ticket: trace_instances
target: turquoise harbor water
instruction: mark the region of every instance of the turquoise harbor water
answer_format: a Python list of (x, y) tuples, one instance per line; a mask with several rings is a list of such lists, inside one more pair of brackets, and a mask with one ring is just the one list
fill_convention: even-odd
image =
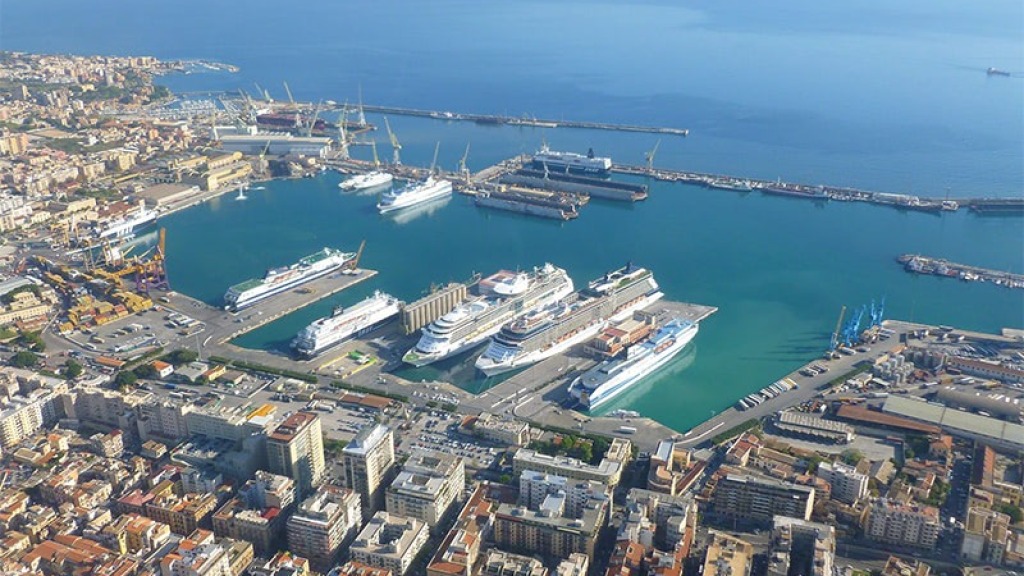
[[(239, 74), (203, 74), (163, 79), (176, 91), (264, 87), (281, 98), (285, 79), (299, 99), (355, 100), (359, 84), (367, 102), (425, 108), (690, 127), (690, 138), (662, 138), (656, 165), (937, 196), (1020, 195), (1024, 185), (1024, 7), (1018, 1), (871, 3), (846, 6), (799, 1), (780, 6), (730, 2), (694, 4), (687, 9), (668, 2), (521, 2), (517, 3), (318, 1), (299, 9), (261, 0), (237, 4), (188, 1), (150, 5), (118, 0), (97, 5), (62, 0), (4, 3), (0, 9), (0, 50), (151, 54), (162, 58), (210, 58), (242, 66)], [(229, 196), (168, 217), (170, 273), (174, 288), (215, 304), (227, 286), (327, 245), (353, 250), (366, 239), (365, 266), (381, 271), (376, 279), (247, 335), (239, 344), (280, 350), (297, 330), (338, 303), (352, 303), (376, 288), (413, 300), (432, 283), (465, 279), (472, 273), (551, 262), (568, 269), (578, 285), (629, 260), (652, 268), (669, 298), (718, 306), (687, 354), (612, 406), (634, 409), (683, 430), (821, 353), (841, 305), (856, 306), (885, 295), (890, 317), (989, 330), (1024, 325), (1023, 292), (907, 274), (892, 259), (901, 252), (917, 252), (995, 268), (1024, 272), (1024, 219), (980, 218), (964, 212), (940, 217), (850, 204), (826, 204), (653, 182), (650, 200), (631, 206), (594, 200), (576, 221), (563, 224), (477, 209), (464, 197), (405, 221), (379, 217), (372, 197), (341, 195), (336, 173), (315, 179), (269, 183), (240, 203)], [(469, 165), (476, 170), (511, 155), (534, 150), (545, 137), (555, 149), (595, 149), (625, 163), (639, 163), (658, 138), (654, 135), (491, 127), (392, 117), (406, 163), (426, 165), (439, 139), (442, 165), (452, 169), (470, 142)], [(989, 65), (1012, 71), (1010, 79), (985, 76)], [(442, 376), (459, 371), (442, 364)]]

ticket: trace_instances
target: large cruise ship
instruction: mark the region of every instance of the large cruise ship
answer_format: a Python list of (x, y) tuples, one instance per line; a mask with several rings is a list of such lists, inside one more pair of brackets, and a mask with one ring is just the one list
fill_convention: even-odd
[(663, 295), (651, 272), (644, 268), (628, 264), (622, 268), (608, 273), (589, 283), (587, 288), (559, 301), (507, 324), (494, 336), (486, 350), (476, 361), (475, 366), (488, 377), (530, 365), (562, 352), (593, 337), (611, 321), (619, 320), (659, 300)]
[(502, 270), (478, 282), (474, 287), (474, 294), (459, 304), (452, 310), (423, 328), (421, 337), (415, 347), (407, 352), (403, 358), (404, 362), (417, 366), (422, 366), (460, 353), (484, 342), (498, 331), (506, 323), (564, 298), (573, 292), (573, 284), (566, 271), (549, 263), (530, 272), (514, 272)]
[(390, 295), (377, 291), (371, 296), (348, 308), (337, 308), (331, 316), (318, 319), (300, 331), (292, 342), (292, 346), (299, 355), (310, 358), (329, 348), (356, 336), (367, 333), (398, 315), (403, 305), (401, 301)]
[(610, 157), (596, 157), (591, 148), (586, 155), (570, 152), (551, 151), (546, 144), (532, 156), (532, 163), (535, 168), (553, 171), (567, 171), (573, 173), (600, 174), (607, 174), (613, 165)]
[[(571, 385), (569, 391), (585, 409), (593, 410), (624, 392), (677, 355), (697, 334), (699, 325), (690, 321), (674, 318), (656, 330), (654, 334), (641, 341), (631, 343), (614, 357), (603, 361), (580, 376)], [(617, 335), (609, 335), (609, 339), (614, 339)]]
[(389, 185), (393, 182), (393, 175), (389, 173), (381, 171), (373, 171), (363, 174), (356, 175), (346, 179), (339, 184), (339, 188), (348, 191), (359, 191), (380, 188)]
[(296, 263), (289, 266), (269, 269), (263, 278), (246, 280), (229, 288), (225, 294), (224, 299), (228, 310), (236, 311), (251, 305), (265, 298), (297, 286), (330, 273), (356, 258), (357, 253), (347, 253), (329, 248), (324, 249), (301, 259)]
[(447, 180), (436, 178), (432, 175), (422, 182), (411, 182), (397, 190), (389, 191), (384, 193), (377, 205), (377, 209), (382, 214), (422, 204), (435, 199), (451, 196), (452, 192), (452, 183)]

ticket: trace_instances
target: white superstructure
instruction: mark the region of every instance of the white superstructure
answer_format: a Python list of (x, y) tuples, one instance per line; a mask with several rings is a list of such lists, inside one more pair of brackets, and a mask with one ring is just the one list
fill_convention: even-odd
[(390, 185), (393, 181), (393, 175), (389, 173), (381, 171), (373, 171), (368, 173), (356, 175), (346, 179), (339, 184), (339, 188), (348, 191), (358, 191), (378, 188)]
[(373, 295), (350, 307), (338, 309), (330, 316), (318, 319), (300, 331), (293, 341), (292, 346), (301, 356), (312, 357), (326, 349), (359, 335), (366, 333), (397, 315), (401, 310), (403, 302), (390, 295), (377, 291)]
[(336, 270), (356, 257), (357, 253), (347, 253), (329, 248), (324, 249), (301, 259), (296, 263), (289, 266), (269, 269), (263, 278), (246, 280), (229, 288), (224, 297), (227, 310), (238, 310), (255, 303), (265, 298), (297, 286)]
[(382, 214), (418, 205), (433, 200), (451, 196), (453, 187), (450, 181), (436, 178), (432, 175), (423, 182), (411, 182), (399, 189), (386, 192), (382, 195), (376, 209)]
[(422, 329), (421, 337), (416, 346), (405, 355), (403, 361), (416, 366), (422, 366), (452, 356), (481, 344), (493, 335), (506, 323), (557, 301), (573, 293), (573, 284), (566, 271), (549, 264), (528, 272), (501, 271), (479, 282), (476, 287), (479, 293), (459, 304), (452, 310)]

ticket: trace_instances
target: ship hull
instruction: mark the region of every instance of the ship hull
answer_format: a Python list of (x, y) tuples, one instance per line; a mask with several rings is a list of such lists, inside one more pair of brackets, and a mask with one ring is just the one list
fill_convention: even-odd
[(623, 369), (621, 373), (604, 382), (590, 394), (581, 395), (579, 398), (582, 405), (587, 411), (593, 411), (613, 400), (631, 388), (653, 372), (666, 364), (681, 352), (691, 342), (698, 332), (698, 325), (693, 326), (679, 334), (675, 343), (665, 350), (655, 355), (647, 357), (634, 364)]
[(452, 194), (452, 187), (450, 182), (444, 182), (444, 184), (436, 186), (436, 189), (408, 200), (398, 199), (393, 203), (387, 204), (378, 202), (377, 207), (379, 213), (384, 214), (416, 206), (438, 199), (451, 196)]
[(502, 374), (510, 371), (529, 366), (561, 353), (576, 345), (586, 341), (593, 337), (611, 322), (623, 319), (635, 311), (648, 307), (662, 298), (663, 293), (659, 291), (645, 297), (634, 304), (627, 306), (612, 316), (589, 325), (573, 336), (548, 348), (537, 350), (516, 356), (506, 361), (498, 362), (484, 356), (478, 358), (475, 367), (488, 377)]
[(347, 260), (331, 267), (316, 273), (294, 279), (272, 289), (250, 298), (229, 303), (226, 307), (227, 310), (236, 312), (249, 307), (267, 298), (322, 277), (337, 270), (346, 264)]
[(398, 315), (398, 309), (394, 313), (349, 333), (332, 340), (328, 343), (317, 345), (311, 348), (300, 345), (292, 345), (297, 355), (305, 359), (311, 359), (325, 352), (354, 339), (368, 334), (390, 322)]

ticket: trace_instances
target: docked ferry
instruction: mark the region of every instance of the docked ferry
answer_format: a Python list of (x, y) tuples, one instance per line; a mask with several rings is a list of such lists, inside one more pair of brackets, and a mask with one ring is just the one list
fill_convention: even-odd
[(451, 196), (453, 188), (451, 181), (436, 178), (432, 175), (422, 182), (411, 182), (400, 189), (386, 192), (382, 196), (377, 205), (378, 211), (382, 214), (422, 204), (440, 198)]
[(289, 266), (275, 268), (268, 270), (263, 278), (250, 279), (229, 288), (224, 296), (226, 310), (236, 311), (254, 304), (268, 297), (282, 292), (323, 276), (342, 267), (356, 258), (357, 253), (347, 253), (327, 247), (304, 258)]
[(566, 271), (550, 264), (546, 264), (529, 272), (500, 271), (480, 281), (473, 287), (474, 293), (450, 311), (423, 328), (421, 337), (415, 346), (404, 355), (403, 360), (415, 366), (423, 366), (463, 352), (483, 343), (497, 332), (503, 325), (560, 300), (573, 292), (573, 284)]
[(622, 352), (613, 357), (603, 361), (574, 380), (570, 387), (570, 393), (586, 410), (592, 410), (620, 395), (654, 371), (668, 362), (686, 347), (697, 334), (699, 325), (690, 321), (674, 318), (654, 331), (653, 335), (639, 342), (629, 344)]
[(595, 156), (593, 149), (589, 149), (586, 155), (570, 152), (551, 151), (545, 143), (532, 157), (532, 165), (538, 169), (546, 169), (553, 172), (562, 171), (573, 173), (595, 174), (604, 175), (608, 173), (613, 165), (610, 157), (599, 157)]
[(357, 336), (363, 335), (397, 316), (402, 308), (403, 302), (388, 294), (377, 291), (371, 296), (348, 308), (337, 308), (331, 316), (318, 319), (301, 330), (291, 343), (293, 349), (301, 356), (311, 358), (327, 349)]
[(507, 324), (494, 336), (484, 353), (476, 360), (475, 366), (488, 377), (536, 363), (592, 338), (611, 321), (618, 320), (652, 304), (664, 296), (651, 272), (628, 263), (624, 268), (612, 271), (589, 283), (586, 289)]
[(348, 191), (360, 191), (381, 188), (390, 185), (393, 181), (393, 175), (389, 173), (381, 171), (373, 171), (363, 174), (359, 174), (346, 179), (339, 184), (339, 188)]

